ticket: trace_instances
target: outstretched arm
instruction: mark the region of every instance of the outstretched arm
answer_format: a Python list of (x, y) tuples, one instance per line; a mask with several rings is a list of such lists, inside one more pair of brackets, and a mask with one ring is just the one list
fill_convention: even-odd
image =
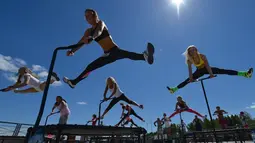
[(201, 58), (204, 60), (205, 66), (207, 70), (211, 77), (214, 77), (212, 70), (207, 59), (205, 55), (201, 55)]
[(21, 84), (21, 75), (19, 75), (17, 80), (15, 84), (9, 87), (13, 87), (18, 85)]
[(53, 113), (56, 107), (56, 102), (52, 108), (52, 112), (50, 113)]
[(224, 110), (221, 111), (225, 114), (227, 114), (229, 113)]
[(107, 83), (104, 91), (104, 99), (106, 99), (106, 95), (108, 91), (108, 85)]
[(17, 86), (22, 83), (21, 82), (20, 80), (21, 76), (19, 76), (15, 84), (12, 85), (7, 87), (8, 88), (1, 89), (1, 91), (6, 92), (10, 91), (14, 89), (16, 88), (13, 88)]
[(83, 36), (79, 41), (77, 44), (69, 46), (70, 47), (74, 46), (72, 47), (74, 48), (70, 51), (69, 52), (73, 54), (77, 51), (85, 44), (87, 44), (91, 42), (91, 41), (88, 40), (89, 38), (90, 33), (89, 35), (90, 28), (86, 30)]
[(192, 63), (189, 61), (187, 61), (188, 67), (189, 77), (190, 81), (193, 81), (192, 66)]

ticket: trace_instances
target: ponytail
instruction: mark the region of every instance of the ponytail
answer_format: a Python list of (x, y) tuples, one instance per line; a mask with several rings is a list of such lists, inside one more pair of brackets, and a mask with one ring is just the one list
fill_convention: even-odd
[(57, 96), (57, 98), (59, 98), (66, 103), (67, 103), (66, 100), (61, 97), (63, 96)]
[(21, 67), (20, 70), (23, 69), (25, 73), (28, 73), (35, 77), (35, 78), (40, 79), (40, 77), (36, 74), (31, 71), (28, 67)]
[(62, 102), (63, 100), (66, 104), (67, 103), (65, 99), (62, 98)]

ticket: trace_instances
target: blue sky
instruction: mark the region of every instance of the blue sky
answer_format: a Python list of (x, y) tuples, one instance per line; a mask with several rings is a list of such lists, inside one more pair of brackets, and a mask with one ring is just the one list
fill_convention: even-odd
[[(97, 11), (101, 19), (105, 21), (114, 40), (122, 49), (137, 52), (143, 52), (148, 41), (155, 45), (155, 62), (152, 66), (142, 61), (121, 60), (93, 72), (74, 89), (70, 89), (67, 85), (59, 83), (50, 87), (44, 114), (41, 123), (44, 123), (46, 115), (50, 112), (56, 96), (61, 95), (66, 99), (72, 112), (69, 120), (69, 124), (84, 124), (90, 119), (92, 114), (98, 113), (98, 104), (103, 95), (105, 84), (105, 79), (109, 76), (115, 77), (118, 83), (127, 96), (139, 103), (144, 104), (144, 110), (134, 107), (135, 111), (145, 119), (145, 124), (134, 118), (139, 125), (150, 128), (150, 123), (165, 112), (169, 115), (173, 112), (177, 95), (181, 95), (191, 108), (203, 114), (208, 114), (200, 83), (190, 84), (173, 95), (166, 90), (166, 86), (175, 86), (189, 75), (182, 54), (187, 47), (192, 44), (196, 45), (201, 53), (205, 54), (212, 66), (241, 70), (246, 70), (250, 67), (254, 67), (254, 43), (255, 32), (254, 7), (255, 1), (249, 0), (244, 2), (236, 0), (184, 0), (184, 4), (180, 8), (180, 14), (178, 18), (176, 7), (168, 0), (138, 0), (121, 1), (117, 0), (105, 1), (96, 0), (92, 1), (77, 0), (72, 2), (67, 0), (55, 1), (36, 1), (28, 0), (14, 2), (8, 1), (0, 1), (1, 14), (0, 33), (1, 44), (0, 81), (0, 88), (12, 84), (12, 76), (18, 65), (23, 64), (35, 69), (43, 78), (47, 74), (53, 50), (59, 46), (68, 46), (77, 42), (89, 26), (84, 19), (83, 15), (86, 8), (92, 8)], [(244, 110), (249, 112), (254, 116), (253, 110), (245, 107), (254, 107), (254, 78), (248, 79), (242, 77), (222, 75), (205, 83), (209, 102), (213, 111), (218, 104), (232, 115)], [(17, 94), (10, 93), (0, 93), (0, 109), (1, 115), (0, 120), (29, 123), (35, 123), (41, 102), (42, 93), (32, 94)], [(102, 54), (102, 50), (97, 43), (93, 42), (92, 44), (84, 47), (72, 57), (67, 57), (63, 51), (59, 53), (54, 70), (58, 73), (60, 77), (66, 76), (74, 78), (91, 62)], [(119, 103), (105, 116), (104, 123), (113, 125), (118, 122), (121, 111)], [(183, 113), (183, 119), (187, 122), (192, 120), (195, 115), (188, 113)], [(49, 123), (57, 123), (59, 115), (49, 118)], [(172, 119), (174, 123), (179, 123), (179, 117), (177, 115)], [(77, 104), (77, 102), (86, 102), (86, 105)], [(106, 109), (106, 102), (101, 109)]]

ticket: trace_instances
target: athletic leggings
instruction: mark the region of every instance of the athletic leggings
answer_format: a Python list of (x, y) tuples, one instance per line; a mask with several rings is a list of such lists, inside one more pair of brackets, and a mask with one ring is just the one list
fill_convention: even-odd
[[(136, 114), (134, 110), (132, 109), (131, 108), (130, 115), (132, 115), (136, 117), (142, 121), (143, 121), (143, 118), (142, 118)], [(124, 120), (128, 117), (128, 113), (126, 114), (125, 114), (123, 118), (120, 120), (118, 124), (121, 124), (119, 123), (123, 122), (123, 120)]]
[[(222, 74), (233, 75), (237, 75), (238, 73), (238, 71), (233, 70), (229, 70), (217, 68), (215, 67), (211, 67), (213, 74)], [(206, 74), (209, 74), (205, 66), (204, 68), (198, 69), (193, 73), (193, 79), (197, 79), (201, 77)], [(177, 86), (179, 89), (182, 88), (188, 84), (190, 79), (188, 77), (186, 80), (181, 83)]]
[(175, 116), (175, 115), (185, 111), (188, 112), (193, 113), (203, 118), (203, 116), (197, 112), (190, 108), (186, 108), (184, 109), (179, 109), (176, 111), (171, 115), (168, 117), (171, 118)]
[(135, 102), (129, 99), (123, 94), (118, 97), (116, 98), (113, 98), (106, 109), (106, 111), (108, 111), (117, 103), (122, 100), (123, 101), (127, 102), (129, 104), (133, 104), (134, 106)]
[(76, 84), (88, 76), (90, 72), (91, 72), (99, 68), (116, 61), (117, 60), (127, 58), (133, 60), (145, 60), (144, 56), (145, 55), (136, 53), (123, 50), (115, 46), (115, 47), (106, 52), (104, 52), (104, 55), (100, 57), (88, 65), (86, 68), (76, 79), (70, 81), (74, 84)]

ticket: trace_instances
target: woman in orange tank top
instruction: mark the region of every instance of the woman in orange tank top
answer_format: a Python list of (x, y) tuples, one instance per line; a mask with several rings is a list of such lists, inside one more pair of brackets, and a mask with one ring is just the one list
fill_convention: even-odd
[[(177, 86), (178, 87), (173, 87), (171, 88), (167, 86), (167, 89), (172, 93), (176, 92), (178, 89), (182, 88), (188, 84), (188, 83), (193, 82), (197, 79), (201, 77), (206, 74), (210, 74), (210, 77), (213, 78), (214, 76), (214, 74), (220, 74), (235, 75), (242, 76), (248, 78), (252, 78), (253, 68), (251, 68), (247, 71), (238, 71), (226, 69), (223, 69), (215, 67), (210, 67), (209, 63), (205, 55), (202, 54), (198, 52), (198, 49), (193, 45), (192, 45), (188, 47), (184, 53), (184, 54), (186, 58), (186, 64), (188, 65), (189, 77), (190, 78), (188, 78)], [(192, 63), (197, 68), (195, 72), (193, 74), (192, 71)]]
[(152, 44), (148, 42), (147, 49), (142, 53), (135, 53), (120, 49), (115, 43), (112, 38), (105, 23), (101, 20), (100, 20), (98, 15), (96, 11), (92, 9), (86, 9), (85, 12), (85, 17), (87, 21), (92, 27), (86, 30), (84, 35), (77, 44), (69, 46), (73, 50), (67, 51), (67, 56), (71, 56), (85, 44), (90, 44), (93, 40), (97, 42), (101, 47), (103, 49), (104, 53), (101, 57), (98, 58), (94, 61), (89, 64), (81, 74), (74, 79), (69, 79), (65, 76), (63, 80), (66, 83), (72, 88), (82, 80), (86, 78), (89, 74), (91, 72), (97, 69), (106, 65), (114, 62), (120, 59), (129, 58), (127, 59), (135, 60), (139, 60), (146, 61), (150, 64), (153, 64), (154, 59), (153, 56), (154, 52), (154, 48)]

